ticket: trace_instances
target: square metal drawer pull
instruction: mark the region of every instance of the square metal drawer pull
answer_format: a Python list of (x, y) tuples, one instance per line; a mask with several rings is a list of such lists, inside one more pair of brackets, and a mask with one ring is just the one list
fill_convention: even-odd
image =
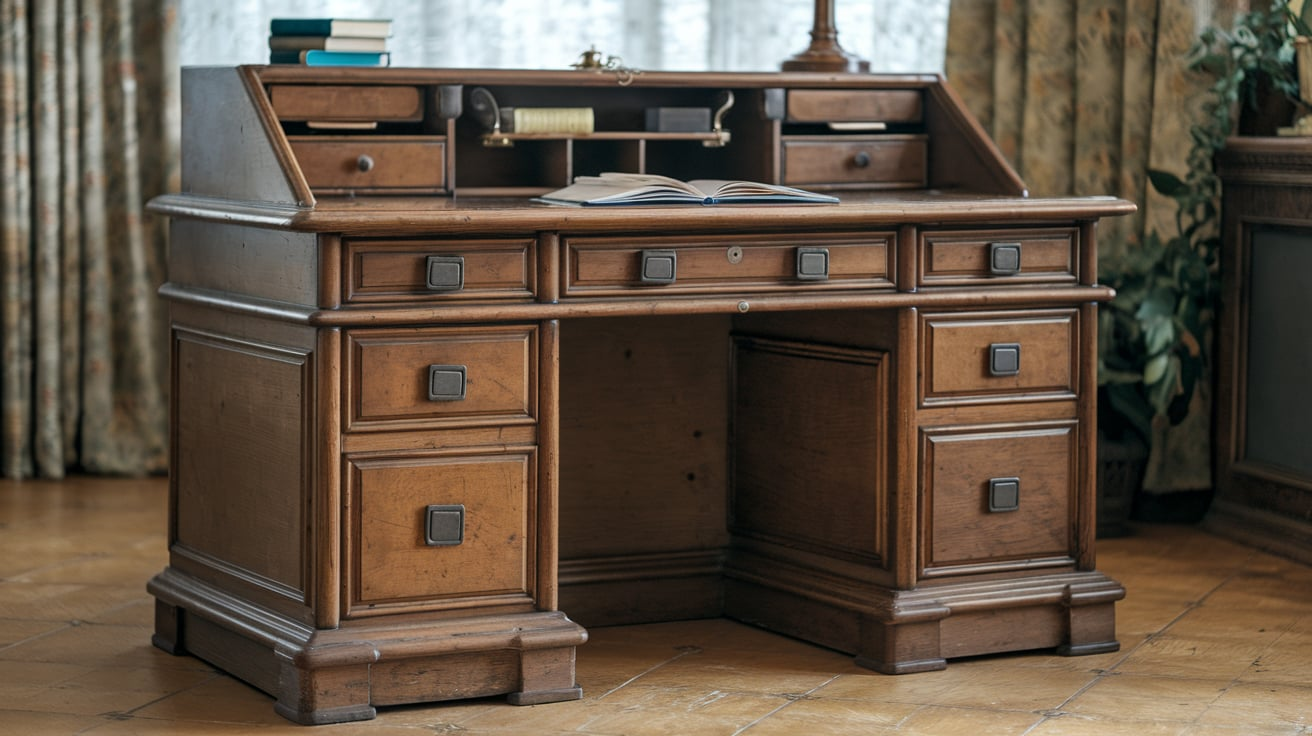
[(431, 505), (426, 508), (425, 519), (425, 544), (429, 546), (452, 546), (461, 544), (463, 540), (465, 507), (461, 505)]
[(807, 280), (816, 281), (829, 279), (829, 250), (824, 248), (798, 247), (797, 251), (796, 276), (799, 280)]
[(466, 399), (467, 369), (464, 365), (430, 365), (428, 379), (428, 400), (433, 401), (459, 401)]
[(1021, 347), (1019, 343), (997, 343), (989, 345), (989, 371), (991, 376), (1014, 376), (1019, 374), (1020, 368)]
[(426, 264), (426, 288), (431, 291), (454, 291), (462, 289), (464, 285), (465, 262), (463, 256), (428, 256)]
[(640, 278), (643, 283), (660, 284), (667, 284), (674, 283), (677, 278), (677, 252), (673, 250), (642, 250), (641, 255), (641, 271)]
[(989, 243), (989, 270), (992, 275), (1015, 275), (1021, 272), (1021, 243), (999, 243)]
[(988, 506), (991, 513), (1016, 511), (1019, 507), (1019, 478), (1015, 477), (989, 479), (989, 493)]

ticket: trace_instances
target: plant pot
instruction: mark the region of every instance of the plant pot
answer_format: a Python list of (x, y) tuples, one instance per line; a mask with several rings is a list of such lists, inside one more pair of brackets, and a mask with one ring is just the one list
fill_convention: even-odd
[(1238, 131), (1240, 135), (1257, 136), (1277, 136), (1280, 129), (1292, 125), (1297, 113), (1297, 106), (1293, 100), (1275, 89), (1268, 75), (1260, 72), (1253, 75), (1253, 83), (1255, 87), (1255, 107), (1241, 102), (1239, 109)]
[(1132, 435), (1120, 438), (1110, 438), (1099, 431), (1097, 448), (1096, 501), (1096, 533), (1099, 538), (1126, 536), (1130, 531), (1128, 523), (1136, 495), (1141, 487), (1148, 456), (1147, 445)]

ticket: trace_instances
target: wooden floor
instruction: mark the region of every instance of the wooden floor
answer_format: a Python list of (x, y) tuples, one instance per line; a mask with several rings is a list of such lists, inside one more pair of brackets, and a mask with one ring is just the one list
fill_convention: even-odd
[(172, 657), (149, 646), (153, 605), (144, 582), (165, 564), (165, 481), (76, 479), (59, 483), (0, 483), (0, 734), (385, 734), (389, 736), (452, 734), (731, 735), (914, 734), (990, 736), (1001, 734), (1196, 734), (1200, 736), (1312, 735), (1312, 569), (1245, 548), (1186, 526), (1140, 526), (1132, 537), (1102, 541), (1099, 567), (1124, 583), (1129, 595), (1118, 607), (1119, 653), (1070, 659), (1036, 653), (954, 661), (942, 672), (889, 677), (856, 668), (846, 656), (723, 620), (597, 629), (577, 657), (584, 701), (518, 708), (496, 700), (381, 709), (375, 721), (308, 728), (290, 724), (274, 714), (270, 698), (190, 657)]

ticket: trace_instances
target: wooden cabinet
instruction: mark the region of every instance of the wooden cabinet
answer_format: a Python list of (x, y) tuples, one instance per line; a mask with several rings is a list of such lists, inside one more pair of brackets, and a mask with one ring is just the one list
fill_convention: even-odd
[(1312, 562), (1312, 455), (1308, 439), (1312, 434), (1312, 386), (1307, 379), (1312, 363), (1312, 333), (1307, 316), (1312, 307), (1312, 293), (1307, 289), (1306, 275), (1312, 267), (1312, 146), (1306, 138), (1231, 138), (1217, 164), (1223, 183), (1223, 243), (1221, 253), (1222, 292), (1217, 357), (1216, 495), (1204, 525), (1223, 535), (1306, 562)]
[[(923, 76), (645, 73), (620, 86), (612, 76), (578, 72), (267, 67), (185, 71), (183, 193), (156, 198), (151, 208), (173, 219), (168, 284), (173, 348), (170, 563), (149, 585), (157, 600), (156, 645), (202, 657), (276, 696), (278, 712), (305, 724), (372, 718), (376, 706), (505, 694), (517, 705), (577, 699), (574, 652), (587, 641), (586, 626), (726, 615), (854, 654), (862, 666), (890, 674), (945, 668), (948, 658), (1055, 646), (1068, 655), (1115, 650), (1114, 605), (1125, 591), (1095, 569), (1093, 501), (1096, 306), (1112, 294), (1096, 282), (1096, 221), (1134, 209), (1113, 198), (1032, 199), (941, 79)], [(532, 200), (577, 175), (612, 170), (799, 183), (839, 193), (839, 205), (567, 208)], [(471, 106), (490, 97), (507, 106), (590, 106), (595, 133), (497, 133)], [(720, 115), (715, 129), (673, 133), (644, 130), (648, 108), (703, 107)]]

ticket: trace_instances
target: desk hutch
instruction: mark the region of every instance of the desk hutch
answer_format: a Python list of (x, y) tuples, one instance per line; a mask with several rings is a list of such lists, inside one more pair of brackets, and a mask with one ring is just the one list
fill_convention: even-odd
[[(889, 674), (941, 669), (951, 657), (1044, 648), (1076, 655), (1115, 650), (1114, 607), (1124, 588), (1094, 569), (1095, 310), (1112, 292), (1096, 283), (1096, 222), (1134, 209), (1116, 198), (1033, 198), (940, 76), (810, 73), (641, 73), (628, 80), (610, 72), (254, 66), (184, 70), (182, 191), (153, 200), (152, 211), (171, 217), (170, 271), (162, 292), (171, 307), (172, 468), (168, 566), (148, 586), (157, 600), (156, 645), (203, 658), (274, 695), (278, 712), (303, 724), (372, 718), (376, 706), (507, 694), (518, 705), (576, 699), (575, 652), (594, 625), (726, 616), (853, 654), (861, 665)], [(567, 208), (533, 202), (532, 197), (602, 170), (764, 181), (835, 193), (837, 205)], [(470, 111), (472, 92), (506, 107), (591, 107), (592, 134), (493, 132)], [(711, 130), (647, 131), (647, 110), (672, 107), (717, 112)]]

